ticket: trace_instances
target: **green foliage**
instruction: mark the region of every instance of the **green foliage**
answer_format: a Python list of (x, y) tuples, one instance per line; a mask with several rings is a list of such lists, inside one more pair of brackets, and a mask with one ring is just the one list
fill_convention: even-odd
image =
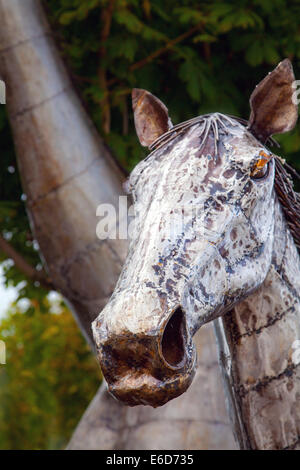
[[(281, 59), (288, 57), (292, 60), (296, 77), (300, 79), (300, 32), (299, 28), (300, 4), (298, 0), (180, 0), (114, 0), (109, 34), (103, 39), (103, 12), (108, 12), (113, 0), (43, 0), (57, 41), (72, 78), (82, 96), (99, 131), (122, 165), (129, 171), (147, 152), (139, 146), (134, 129), (130, 98), (131, 89), (135, 87), (148, 89), (167, 104), (173, 123), (178, 123), (200, 114), (217, 111), (247, 118), (249, 114), (249, 97), (255, 86)], [(0, 232), (30, 264), (40, 269), (41, 263), (26, 214), (13, 144), (4, 106), (0, 106), (1, 163), (0, 168)], [(0, 445), (9, 448), (36, 423), (49, 421), (50, 429), (56, 429), (53, 416), (64, 416), (59, 404), (63, 397), (51, 399), (52, 386), (42, 371), (39, 376), (40, 384), (20, 373), (20, 389), (9, 362), (0, 378), (4, 382), (11, 379), (15, 387), (11, 401), (6, 394), (5, 399), (18, 433)], [(23, 281), (18, 297), (32, 300), (25, 316), (17, 312), (10, 317), (11, 327), (15, 321), (20, 345), (22, 335), (34, 317), (33, 313), (37, 309), (36, 327), (33, 323), (33, 332), (43, 328), (41, 313), (49, 324), (53, 319), (45, 302), (46, 292), (38, 285), (25, 278), (12, 263), (7, 263), (5, 269), (6, 284), (17, 285)], [(278, 137), (281, 147), (278, 153), (292, 162), (300, 170), (300, 135), (299, 126), (292, 133)], [(41, 430), (41, 437), (29, 435), (24, 447), (29, 446), (30, 438), (37, 448), (59, 445), (64, 440), (56, 430), (55, 442), (49, 443), (50, 435)], [(17, 410), (21, 417), (28, 420), (18, 427), (17, 414), (13, 414), (13, 404), (25, 393), (27, 405)], [(108, 99), (111, 116), (110, 133), (104, 133), (103, 120), (105, 107), (101, 104)], [(44, 412), (38, 406), (44, 392), (48, 415), (38, 415)], [(55, 340), (64, 341), (61, 333), (53, 336), (57, 349), (56, 359), (63, 354)], [(34, 342), (43, 351), (42, 343), (32, 338), (31, 357), (34, 362)], [(30, 419), (27, 411), (31, 407), (40, 411)], [(49, 386), (49, 392), (39, 391), (44, 379)], [(67, 375), (70, 385), (76, 383), (70, 369)], [(3, 418), (0, 422), (0, 440), (4, 437)], [(49, 360), (53, 351), (49, 342), (46, 353)], [(79, 416), (71, 400), (63, 405), (74, 407), (74, 416)], [(99, 75), (106, 77), (106, 87), (99, 79)], [(0, 262), (5, 261), (7, 256), (0, 252)], [(73, 362), (73, 373), (77, 374), (77, 365)], [(70, 355), (74, 345), (69, 343)], [(30, 397), (36, 390), (40, 395)], [(56, 377), (54, 383), (60, 380)]]
[[(24, 203), (25, 199), (22, 190), (18, 172), (14, 147), (6, 114), (5, 106), (0, 106), (0, 125), (1, 147), (0, 184), (0, 225), (1, 235), (5, 237), (14, 248), (22, 254), (28, 263), (40, 269), (41, 263), (37, 250), (37, 246), (33, 239)], [(5, 264), (5, 276), (6, 284), (16, 286), (22, 281), (24, 281), (24, 275), (11, 263)], [(46, 292), (37, 285), (27, 280), (20, 291), (20, 297), (34, 297), (43, 298)], [(0, 263), (6, 260), (5, 254), (0, 251)]]
[[(72, 0), (48, 0), (49, 17), (56, 29), (60, 29), (61, 46), (86, 100), (92, 116), (101, 133), (101, 102), (106, 90), (101, 91), (97, 73), (100, 68), (105, 70), (109, 86), (109, 98), (112, 116), (111, 135), (103, 135), (109, 144), (114, 141), (114, 151), (126, 168), (131, 169), (144, 154), (137, 143), (123, 133), (124, 119), (129, 119), (129, 136), (134, 136), (132, 114), (126, 110), (130, 105), (130, 91), (133, 86), (150, 89), (168, 104), (174, 123), (208, 111), (222, 111), (245, 117), (249, 114), (248, 98), (257, 82), (281, 59), (287, 56), (291, 58), (297, 75), (299, 71), (300, 37), (297, 19), (300, 13), (299, 1), (274, 0), (270, 1), (227, 0), (205, 1), (187, 0), (179, 2), (156, 0), (138, 2), (134, 0), (115, 0), (109, 35), (104, 43), (100, 43), (102, 25), (101, 20), (102, 12), (107, 9), (110, 2), (104, 0), (83, 2)], [(167, 48), (141, 67), (131, 68), (156, 51)], [(182, 41), (170, 46), (170, 42), (195, 27), (199, 28)], [(284, 139), (282, 153), (289, 153), (290, 147)], [(99, 58), (99, 47), (104, 47), (107, 52)], [(127, 107), (119, 100), (118, 95), (127, 100)], [(300, 165), (299, 157), (295, 165)], [(124, 159), (124, 150), (128, 155)]]
[(100, 381), (100, 371), (95, 359), (86, 345), (71, 314), (66, 308), (62, 308), (60, 313), (51, 313), (50, 305), (44, 300), (46, 311), (42, 312), (34, 303), (34, 315), (26, 315), (15, 306), (0, 324), (0, 339), (6, 342), (6, 365), (0, 365), (0, 449), (63, 449), (82, 414), (98, 388)]

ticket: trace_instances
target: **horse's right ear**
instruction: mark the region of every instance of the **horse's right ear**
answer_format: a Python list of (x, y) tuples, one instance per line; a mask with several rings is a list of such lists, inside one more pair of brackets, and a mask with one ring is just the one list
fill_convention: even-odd
[(137, 135), (142, 146), (150, 146), (156, 139), (169, 130), (172, 126), (172, 124), (168, 114), (168, 110), (164, 104), (156, 97), (146, 90), (134, 88), (132, 92), (132, 103), (134, 115), (134, 119)]
[(297, 120), (298, 110), (296, 101), (293, 95), (295, 91), (294, 86), (295, 79), (291, 62), (286, 58), (256, 86), (250, 98), (251, 113), (249, 121), (249, 129), (258, 139), (264, 143), (268, 138), (274, 134), (284, 133), (294, 128)]

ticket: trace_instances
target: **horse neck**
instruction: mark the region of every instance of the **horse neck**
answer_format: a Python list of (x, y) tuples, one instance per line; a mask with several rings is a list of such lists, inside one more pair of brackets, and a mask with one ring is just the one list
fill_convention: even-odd
[(300, 371), (299, 350), (300, 328), (300, 259), (293, 239), (287, 227), (279, 202), (275, 201), (275, 222), (273, 255), (271, 267), (263, 284), (256, 292), (250, 295), (223, 318), (216, 321), (215, 326), (218, 341), (221, 352), (220, 357), (227, 387), (236, 434), (242, 448), (261, 449), (300, 449)]

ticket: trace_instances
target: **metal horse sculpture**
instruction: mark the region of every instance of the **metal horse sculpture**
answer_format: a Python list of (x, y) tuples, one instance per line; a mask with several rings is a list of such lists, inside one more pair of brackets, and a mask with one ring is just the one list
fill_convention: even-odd
[(199, 117), (173, 127), (166, 108), (156, 97), (143, 90), (133, 90), (133, 103), (136, 128), (141, 144), (149, 146), (152, 151), (148, 157), (137, 165), (129, 178), (128, 187), (134, 199), (135, 215), (135, 228), (126, 263), (110, 301), (92, 325), (103, 372), (111, 392), (115, 397), (129, 405), (141, 404), (159, 406), (183, 393), (192, 381), (197, 359), (191, 337), (204, 323), (214, 320), (236, 435), (242, 448), (263, 449), (300, 448), (300, 366), (294, 359), (294, 347), (300, 337), (300, 264), (297, 246), (300, 240), (299, 228), (300, 198), (293, 190), (291, 180), (280, 158), (274, 155), (264, 144), (273, 142), (271, 135), (288, 131), (294, 127), (297, 119), (297, 107), (292, 98), (294, 77), (291, 63), (286, 59), (256, 87), (250, 99), (251, 113), (249, 122), (217, 113)]

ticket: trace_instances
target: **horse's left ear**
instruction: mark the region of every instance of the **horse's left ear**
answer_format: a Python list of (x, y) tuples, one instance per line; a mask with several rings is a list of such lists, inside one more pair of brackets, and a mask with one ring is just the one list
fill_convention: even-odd
[(260, 141), (265, 142), (267, 138), (275, 134), (283, 133), (293, 129), (297, 121), (298, 110), (296, 102), (293, 98), (295, 77), (293, 71), (292, 65), (289, 59), (285, 59), (256, 86), (250, 98), (250, 102), (251, 112), (249, 122), (249, 129)]
[(169, 130), (172, 126), (171, 120), (170, 120), (167, 107), (156, 97), (146, 90), (140, 89), (133, 89), (132, 94), (132, 102), (136, 132), (142, 146), (150, 146), (156, 139)]

